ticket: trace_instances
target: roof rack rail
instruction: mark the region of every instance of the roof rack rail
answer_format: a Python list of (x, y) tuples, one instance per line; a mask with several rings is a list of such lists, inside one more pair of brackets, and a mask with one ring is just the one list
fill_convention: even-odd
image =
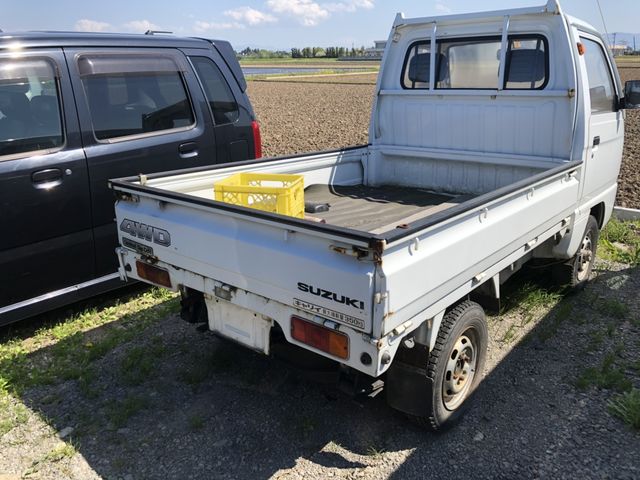
[(143, 34), (147, 35), (164, 34), (172, 34), (174, 33), (170, 31), (152, 30), (148, 30)]

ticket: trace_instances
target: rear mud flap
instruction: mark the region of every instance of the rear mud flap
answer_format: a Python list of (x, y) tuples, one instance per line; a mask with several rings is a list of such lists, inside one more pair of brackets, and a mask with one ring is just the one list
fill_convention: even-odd
[(393, 408), (407, 414), (419, 417), (423, 417), (431, 415), (432, 409), (432, 400), (433, 384), (432, 380), (427, 377), (425, 369), (416, 367), (402, 362), (396, 359), (386, 374), (385, 385), (386, 396), (388, 404)]

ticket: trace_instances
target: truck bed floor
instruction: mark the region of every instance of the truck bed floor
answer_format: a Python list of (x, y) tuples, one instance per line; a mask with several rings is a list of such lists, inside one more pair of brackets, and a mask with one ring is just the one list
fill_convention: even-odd
[(383, 186), (373, 187), (361, 185), (351, 186), (333, 186), (317, 184), (305, 189), (305, 202), (322, 203), (330, 204), (330, 211), (310, 214), (314, 217), (323, 219), (329, 224), (377, 233), (381, 233), (395, 228), (399, 225), (406, 224), (456, 205), (473, 197), (468, 195), (455, 195), (435, 192), (418, 188), (391, 186)]

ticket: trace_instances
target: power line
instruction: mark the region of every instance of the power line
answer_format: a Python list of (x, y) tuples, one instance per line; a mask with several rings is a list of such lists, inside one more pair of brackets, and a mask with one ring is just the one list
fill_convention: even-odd
[(596, 0), (596, 1), (600, 14), (603, 24), (607, 40), (607, 41), (609, 44), (609, 48), (611, 49), (610, 39), (609, 36), (605, 20), (600, 3), (600, 0)]

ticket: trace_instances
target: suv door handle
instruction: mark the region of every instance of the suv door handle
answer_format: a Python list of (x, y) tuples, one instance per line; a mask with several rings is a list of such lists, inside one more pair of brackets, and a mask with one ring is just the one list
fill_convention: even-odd
[(51, 169), (46, 169), (33, 172), (31, 176), (32, 182), (36, 188), (48, 189), (61, 184), (62, 180), (62, 171), (56, 167)]
[(196, 157), (198, 154), (197, 142), (188, 142), (179, 145), (178, 150), (179, 154), (181, 158), (189, 158)]
[(593, 145), (594, 147), (599, 145), (600, 143), (600, 136), (595, 136), (593, 139)]

